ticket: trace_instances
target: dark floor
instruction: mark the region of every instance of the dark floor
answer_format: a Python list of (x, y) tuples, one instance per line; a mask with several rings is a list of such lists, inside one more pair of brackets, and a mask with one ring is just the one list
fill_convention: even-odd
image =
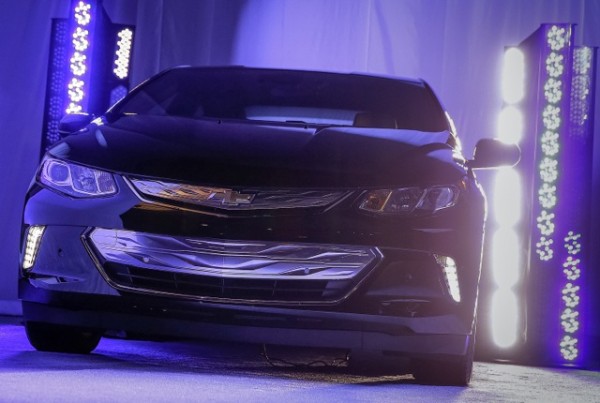
[[(260, 355), (262, 349), (258, 346), (209, 342), (124, 340), (117, 338), (104, 338), (95, 352), (88, 356), (37, 352), (29, 345), (18, 318), (0, 317), (0, 401), (20, 402), (73, 401), (138, 401), (283, 402), (322, 402), (339, 401), (392, 402), (405, 401), (416, 402), (449, 401), (472, 402), (538, 402), (600, 402), (600, 372), (559, 369), (547, 369), (488, 363), (476, 363), (472, 382), (469, 388), (425, 386), (416, 384), (410, 375), (394, 375), (389, 368), (370, 374), (348, 368), (305, 369), (274, 368)], [(275, 356), (314, 359), (308, 352), (272, 350)], [(330, 362), (340, 357), (333, 356), (319, 356)]]

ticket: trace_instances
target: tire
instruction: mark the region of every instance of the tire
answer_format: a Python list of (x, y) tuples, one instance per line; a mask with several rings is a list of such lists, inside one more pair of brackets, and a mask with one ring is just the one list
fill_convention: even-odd
[(96, 348), (102, 336), (102, 332), (95, 329), (88, 329), (69, 326), (38, 322), (25, 322), (25, 328), (27, 337), (31, 345), (38, 351), (57, 352), (80, 354), (88, 354)]
[(473, 366), (475, 341), (474, 334), (469, 340), (466, 355), (455, 358), (442, 360), (440, 359), (422, 359), (416, 360), (413, 364), (413, 375), (418, 383), (432, 385), (463, 386), (468, 386), (471, 379)]

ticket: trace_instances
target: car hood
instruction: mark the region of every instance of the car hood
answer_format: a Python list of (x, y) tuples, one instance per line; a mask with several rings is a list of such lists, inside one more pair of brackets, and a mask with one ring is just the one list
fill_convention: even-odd
[(207, 185), (257, 187), (312, 187), (317, 188), (402, 186), (418, 184), (454, 183), (465, 174), (465, 168), (453, 149), (446, 144), (449, 132), (432, 133), (406, 130), (345, 127), (332, 127), (318, 128), (301, 125), (230, 122), (215, 120), (199, 120), (175, 117), (134, 115), (119, 117), (110, 123), (89, 125), (85, 130), (70, 136), (52, 148), (49, 153), (55, 157), (130, 176), (151, 177)]

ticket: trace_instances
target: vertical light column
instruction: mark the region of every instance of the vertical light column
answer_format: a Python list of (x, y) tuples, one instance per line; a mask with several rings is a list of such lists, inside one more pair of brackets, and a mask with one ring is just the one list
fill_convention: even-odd
[(542, 131), (539, 143), (538, 154), (540, 155), (538, 169), (538, 215), (536, 219), (537, 237), (535, 244), (535, 251), (540, 261), (547, 262), (554, 258), (556, 245), (554, 241), (557, 199), (557, 182), (559, 170), (560, 135), (564, 125), (564, 114), (568, 106), (566, 102), (564, 78), (571, 34), (569, 27), (553, 25), (546, 32), (546, 50), (542, 76), (544, 79), (543, 83), (544, 105), (542, 112)]
[[(536, 277), (546, 280), (545, 313), (540, 306), (539, 312), (545, 316), (545, 331), (549, 356), (552, 361), (574, 361), (578, 355), (578, 340), (575, 336), (579, 329), (579, 286), (576, 282), (580, 275), (577, 256), (580, 250), (580, 234), (574, 233), (570, 227), (577, 218), (570, 212), (573, 208), (569, 193), (578, 191), (576, 184), (579, 180), (571, 167), (578, 162), (570, 160), (568, 148), (569, 138), (569, 112), (571, 105), (571, 90), (572, 26), (563, 24), (545, 25), (540, 63), (540, 85), (539, 126), (536, 150), (536, 171), (534, 175), (534, 209), (536, 216), (533, 221), (532, 242), (532, 268)], [(564, 281), (564, 275), (574, 280)]]
[(88, 1), (75, 1), (72, 5), (71, 17), (72, 23), (71, 39), (72, 51), (69, 61), (68, 97), (66, 113), (74, 113), (85, 112), (87, 108), (90, 77), (90, 70), (92, 54), (91, 50), (94, 24), (95, 5)]
[(113, 73), (120, 79), (124, 79), (128, 77), (133, 37), (133, 31), (126, 27), (117, 33), (118, 40), (116, 45), (117, 47), (115, 54)]
[(491, 332), (493, 341), (502, 356), (539, 364), (582, 366), (586, 359), (587, 334), (585, 316), (589, 307), (590, 293), (594, 286), (588, 279), (594, 278), (589, 269), (589, 244), (591, 205), (591, 181), (594, 98), (596, 67), (596, 49), (574, 46), (574, 25), (566, 23), (543, 25), (515, 48), (507, 48), (504, 55), (503, 84), (504, 106), (499, 116), (498, 137), (504, 141), (518, 142), (522, 151), (521, 161), (515, 169), (506, 169), (497, 173), (493, 193), (490, 263), (494, 281), (492, 304)]
[(66, 82), (67, 72), (65, 68), (69, 49), (68, 45), (69, 29), (69, 25), (67, 19), (53, 19), (52, 24), (52, 28), (47, 78), (43, 131), (41, 154), (43, 155), (52, 144), (60, 140), (59, 125), (60, 121), (64, 114), (64, 110), (66, 95)]
[(127, 27), (117, 31), (117, 39), (112, 71), (113, 77), (118, 83), (115, 87), (111, 89), (109, 103), (112, 105), (121, 99), (128, 93), (129, 71), (130, 67), (134, 33), (133, 28)]
[(47, 78), (44, 118), (44, 130), (41, 149), (42, 155), (54, 144), (62, 139), (59, 130), (60, 122), (65, 114), (84, 113), (99, 115), (105, 112), (107, 108), (125, 96), (128, 91), (135, 27), (131, 25), (113, 24), (104, 10), (101, 0), (72, 0), (68, 19), (53, 19)]
[[(496, 175), (493, 191), (493, 218), (495, 222), (495, 231), (492, 235), (492, 269), (495, 286), (491, 302), (491, 326), (493, 342), (500, 348), (511, 348), (518, 340), (521, 320), (521, 304), (517, 288), (523, 276), (523, 256), (521, 236), (518, 230), (522, 215), (522, 185), (519, 171), (510, 167), (499, 171)], [(502, 90), (504, 105), (498, 119), (498, 139), (508, 143), (519, 143), (523, 135), (523, 113), (519, 105), (524, 98), (525, 84), (525, 62), (523, 53), (516, 47), (506, 49), (503, 62)]]
[(571, 83), (569, 125), (567, 135), (563, 142), (561, 162), (564, 166), (564, 176), (561, 185), (560, 197), (563, 202), (561, 213), (561, 231), (559, 240), (558, 257), (562, 268), (561, 287), (561, 304), (559, 309), (561, 333), (559, 343), (560, 356), (565, 362), (575, 364), (580, 363), (583, 349), (583, 327), (585, 323), (583, 306), (585, 297), (583, 277), (585, 273), (588, 252), (585, 245), (589, 233), (587, 227), (589, 218), (586, 213), (590, 206), (589, 190), (591, 185), (590, 170), (591, 162), (593, 107), (595, 53), (593, 49), (588, 47), (576, 47), (573, 51), (573, 63)]

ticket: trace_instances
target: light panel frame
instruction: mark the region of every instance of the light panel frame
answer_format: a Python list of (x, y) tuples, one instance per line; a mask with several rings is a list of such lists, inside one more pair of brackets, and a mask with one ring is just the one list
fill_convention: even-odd
[[(517, 82), (526, 83), (523, 98), (515, 83), (503, 83), (504, 108), (519, 108), (522, 114), (524, 135), (520, 142), (522, 157), (516, 168), (521, 182), (523, 197), (521, 204), (522, 221), (515, 223), (516, 217), (508, 217), (506, 204), (494, 210), (494, 229), (499, 234), (511, 227), (521, 238), (519, 242), (510, 241), (520, 257), (495, 259), (493, 232), (491, 256), (497, 293), (506, 297), (503, 302), (494, 294), (491, 301), (499, 306), (508, 306), (513, 296), (506, 290), (514, 290), (519, 306), (513, 316), (523, 314), (523, 321), (499, 311), (498, 306), (492, 306), (492, 332), (503, 332), (513, 343), (494, 340), (499, 356), (541, 365), (585, 366), (588, 354), (586, 348), (586, 307), (590, 285), (585, 282), (589, 258), (588, 246), (590, 229), (593, 114), (596, 62), (595, 48), (575, 47), (574, 24), (543, 24), (517, 47), (523, 54), (524, 75), (505, 63), (503, 70)], [(501, 275), (512, 276), (511, 281), (497, 277), (502, 265), (514, 264), (520, 262), (518, 277), (505, 267)], [(507, 59), (520, 63), (517, 51), (507, 47)], [(499, 133), (499, 137), (514, 141), (518, 136)], [(506, 203), (506, 201), (494, 195), (494, 203)], [(503, 123), (499, 127), (519, 127)]]

